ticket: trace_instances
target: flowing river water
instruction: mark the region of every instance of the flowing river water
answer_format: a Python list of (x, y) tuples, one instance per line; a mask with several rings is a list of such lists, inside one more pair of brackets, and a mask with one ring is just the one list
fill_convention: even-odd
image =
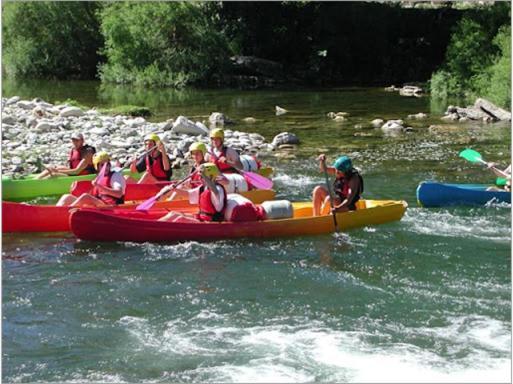
[[(415, 188), (420, 181), (432, 179), (464, 183), (491, 183), (492, 174), (457, 157), (460, 150), (471, 146), (487, 159), (508, 165), (511, 147), (511, 128), (505, 124), (443, 123), (440, 119), (445, 106), (432, 103), (429, 98), (407, 98), (378, 89), (347, 88), (324, 90), (278, 90), (248, 91), (230, 90), (146, 91), (123, 87), (103, 87), (93, 82), (62, 82), (4, 83), (3, 96), (40, 97), (50, 102), (72, 98), (92, 107), (125, 104), (147, 105), (154, 113), (153, 120), (159, 121), (182, 114), (200, 121), (216, 110), (224, 113), (237, 122), (233, 129), (262, 133), (269, 142), (279, 131), (295, 132), (301, 140), (300, 148), (261, 159), (275, 168), (274, 181), (279, 198), (309, 200), (312, 188), (324, 180), (313, 157), (325, 151), (331, 161), (337, 154), (349, 154), (365, 178), (365, 198), (406, 200), (410, 206), (401, 222), (353, 230), (343, 234), (268, 240), (243, 240), (171, 244), (99, 243), (78, 241), (70, 234), (3, 235), (2, 248), (3, 382), (167, 382), (171, 381), (250, 382), (510, 382), (511, 378), (511, 206), (495, 205), (479, 208), (421, 208), (416, 203)], [(368, 123), (375, 118), (403, 118), (414, 131), (390, 137)], [(327, 112), (349, 112), (349, 120), (338, 124), (325, 116)], [(429, 113), (427, 120), (407, 120), (406, 115), (421, 112)], [(275, 116), (275, 104), (287, 109), (287, 115)], [(244, 125), (241, 119), (251, 116), (258, 122)]]

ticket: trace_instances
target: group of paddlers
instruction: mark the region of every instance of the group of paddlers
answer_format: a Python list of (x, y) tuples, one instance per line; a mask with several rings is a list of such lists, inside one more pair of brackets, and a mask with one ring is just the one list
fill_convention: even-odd
[[(187, 177), (180, 184), (172, 183), (162, 189), (156, 196), (163, 199), (171, 194), (170, 200), (176, 197), (187, 198), (191, 204), (198, 206), (198, 213), (192, 216), (176, 212), (171, 212), (159, 220), (182, 221), (226, 221), (227, 200), (229, 197), (226, 189), (227, 177), (236, 175), (244, 169), (243, 160), (237, 151), (224, 145), (224, 130), (214, 128), (210, 133), (210, 149), (202, 141), (191, 144), (189, 151), (193, 164)], [(99, 174), (92, 182), (93, 190), (77, 197), (70, 194), (63, 195), (58, 202), (57, 206), (98, 207), (123, 204), (127, 183), (137, 182), (130, 176), (124, 177), (119, 167), (112, 167), (110, 155), (104, 151), (96, 152), (94, 148), (86, 144), (82, 133), (72, 135), (73, 148), (69, 154), (69, 167), (49, 167), (38, 176), (42, 178), (66, 175), (82, 175), (92, 173)], [(346, 156), (338, 157), (331, 167), (326, 166), (326, 155), (319, 155), (318, 160), (322, 171), (335, 176), (335, 180), (332, 187), (334, 193), (332, 203), (328, 186), (316, 186), (313, 191), (313, 215), (323, 215), (357, 209), (356, 204), (363, 191), (363, 178), (353, 166), (350, 158)], [(138, 183), (153, 183), (171, 180), (173, 172), (171, 162), (167, 154), (165, 145), (157, 134), (151, 133), (144, 138), (146, 152), (140, 158), (135, 158), (126, 165), (134, 173), (142, 173)], [(252, 165), (260, 167), (260, 163), (255, 158)], [(239, 202), (248, 201), (243, 198)]]

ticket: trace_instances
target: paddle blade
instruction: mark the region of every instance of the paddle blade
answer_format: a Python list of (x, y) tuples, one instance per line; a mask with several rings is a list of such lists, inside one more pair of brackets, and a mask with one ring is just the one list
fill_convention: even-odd
[(484, 163), (484, 162), (480, 153), (474, 150), (470, 149), (466, 149), (461, 152), (460, 152), (459, 156), (473, 163)]
[(154, 196), (150, 198), (137, 206), (136, 209), (138, 211), (146, 211), (148, 210), (154, 205), (158, 198), (157, 196)]
[(241, 171), (248, 182), (258, 189), (263, 189), (265, 190), (272, 189), (273, 185), (273, 181), (263, 176), (253, 172), (243, 171)]
[(496, 185), (499, 186), (506, 186), (507, 184), (507, 180), (506, 178), (498, 177), (496, 180)]

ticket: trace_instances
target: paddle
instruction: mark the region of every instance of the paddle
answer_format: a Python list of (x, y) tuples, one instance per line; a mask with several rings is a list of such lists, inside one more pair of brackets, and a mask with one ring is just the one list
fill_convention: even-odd
[[(136, 209), (138, 211), (146, 211), (150, 209), (162, 196), (173, 188), (175, 188), (187, 181), (197, 173), (197, 171), (195, 171), (175, 184), (165, 187), (159, 191), (156, 195), (148, 199), (142, 203), (137, 206)], [(172, 197), (174, 198), (174, 194)]]
[[(473, 163), (479, 163), (483, 164), (488, 165), (488, 163), (482, 159), (482, 157), (480, 153), (474, 150), (470, 149), (466, 149), (461, 152), (460, 152), (459, 156)], [(499, 173), (503, 175), (504, 177), (508, 177), (508, 175), (495, 167), (489, 167), (495, 170)]]
[[(236, 167), (234, 163), (226, 162), (235, 168), (239, 172), (244, 176), (248, 178), (250, 183), (258, 189), (263, 189), (265, 190), (272, 189), (273, 185), (273, 181), (265, 177), (256, 173), (244, 170)], [(217, 159), (220, 159), (210, 151), (209, 154)]]
[(336, 216), (336, 212), (334, 210), (334, 199), (332, 191), (330, 186), (329, 179), (327, 171), (326, 161), (324, 158), (322, 161), (323, 165), (323, 169), (325, 178), (326, 186), (329, 194), (330, 200), (331, 211), (333, 218), (336, 233), (337, 232), (339, 232), (337, 220)]

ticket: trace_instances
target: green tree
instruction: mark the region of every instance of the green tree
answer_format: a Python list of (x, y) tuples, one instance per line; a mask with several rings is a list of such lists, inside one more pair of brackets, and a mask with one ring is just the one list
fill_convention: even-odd
[(228, 44), (225, 38), (213, 28), (213, 21), (205, 11), (204, 4), (187, 2), (125, 2), (110, 4), (101, 11), (101, 31), (105, 40), (104, 52), (107, 61), (100, 69), (101, 80), (118, 83), (132, 83), (145, 85), (182, 87), (186, 85), (211, 80), (213, 75), (220, 75), (228, 61), (229, 53)]
[(100, 3), (90, 2), (5, 2), (3, 6), (2, 21), (3, 27), (3, 73), (10, 77), (47, 77), (70, 78), (94, 78), (99, 60), (98, 50), (102, 43), (96, 11)]

